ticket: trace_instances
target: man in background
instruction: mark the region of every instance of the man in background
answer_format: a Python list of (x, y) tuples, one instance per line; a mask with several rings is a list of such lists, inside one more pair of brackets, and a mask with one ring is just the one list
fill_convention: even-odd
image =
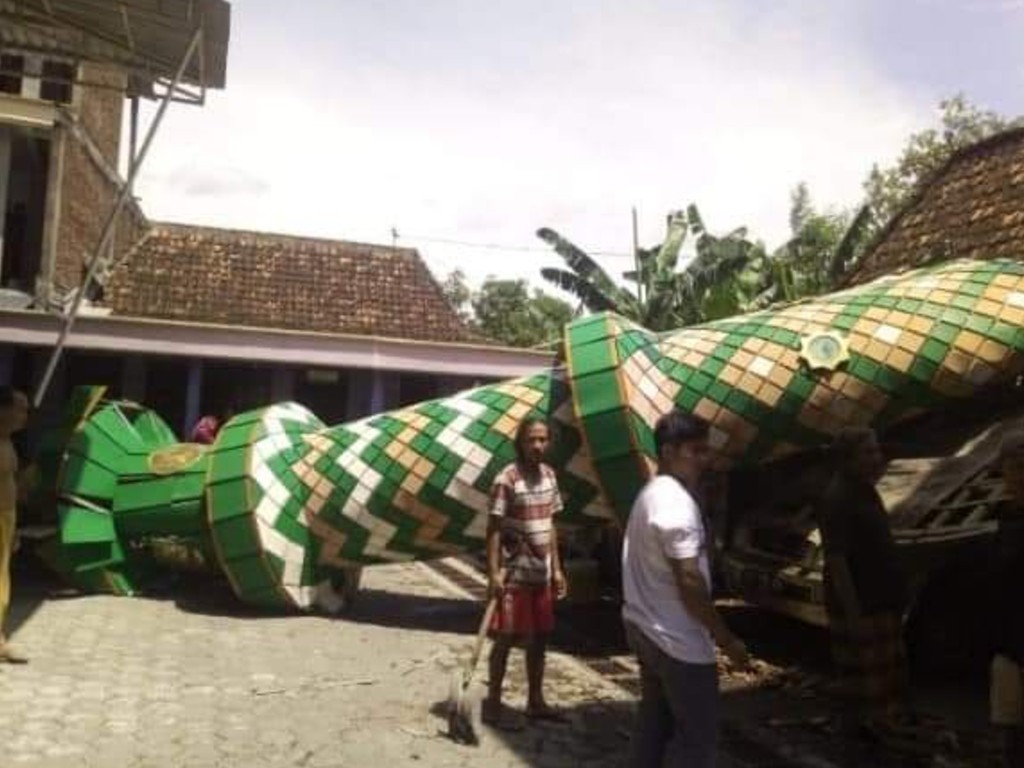
[(1000, 447), (1000, 462), (1004, 483), (1011, 498), (1009, 507), (999, 518), (993, 553), (993, 577), (992, 612), (995, 645), (991, 671), (991, 717), (993, 724), (1002, 731), (1005, 763), (1008, 768), (1024, 768), (1024, 428), (1018, 427), (1004, 437)]
[(5, 385), (0, 387), (0, 663), (24, 663), (28, 660), (16, 651), (9, 643), (3, 630), (10, 599), (11, 589), (10, 564), (15, 545), (16, 531), (16, 511), (19, 499), (18, 484), (18, 461), (11, 437), (26, 426), (29, 409), (29, 401), (25, 394)]
[(906, 578), (899, 563), (887, 513), (875, 485), (884, 473), (885, 459), (874, 431), (869, 428), (844, 428), (831, 444), (835, 471), (819, 503), (818, 514), (825, 558), (824, 587), (833, 654), (844, 702), (843, 727), (867, 736), (878, 736), (893, 724), (893, 718), (905, 708), (907, 688), (906, 662), (901, 623), (907, 600)]
[(708, 768), (715, 765), (719, 716), (718, 674), (715, 651), (716, 642), (733, 664), (746, 669), (750, 660), (745, 644), (730, 632), (717, 612), (712, 599), (709, 553), (714, 543), (694, 496), (709, 460), (709, 424), (699, 417), (675, 410), (659, 419), (653, 435), (658, 456), (658, 475), (643, 488), (631, 509), (623, 550), (623, 616), (627, 638), (640, 663), (642, 691), (633, 741), (632, 765), (636, 768), (659, 768), (663, 765)]

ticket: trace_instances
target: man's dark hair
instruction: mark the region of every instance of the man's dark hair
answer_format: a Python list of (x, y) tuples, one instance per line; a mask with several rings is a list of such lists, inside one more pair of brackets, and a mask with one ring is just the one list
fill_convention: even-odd
[(875, 430), (870, 427), (845, 427), (837, 433), (829, 447), (829, 451), (836, 465), (841, 468), (849, 466), (853, 461), (857, 453), (867, 442), (878, 439)]
[(539, 424), (544, 425), (548, 431), (549, 441), (552, 435), (549, 422), (543, 417), (537, 414), (529, 414), (519, 424), (515, 433), (514, 440), (515, 453), (518, 460), (523, 460), (523, 453), (522, 442), (529, 429), (533, 426)]
[(677, 409), (673, 410), (659, 418), (655, 426), (654, 433), (655, 447), (659, 460), (662, 456), (664, 449), (670, 446), (677, 446), (685, 443), (706, 440), (710, 432), (710, 423), (701, 417)]
[(9, 385), (0, 385), (0, 409), (5, 409), (10, 408), (14, 405), (16, 392), (15, 388)]

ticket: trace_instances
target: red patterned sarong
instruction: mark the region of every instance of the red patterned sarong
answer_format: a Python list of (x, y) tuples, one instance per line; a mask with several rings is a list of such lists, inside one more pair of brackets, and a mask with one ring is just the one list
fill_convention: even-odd
[(553, 596), (551, 586), (512, 585), (506, 587), (498, 602), (490, 627), (490, 633), (517, 638), (526, 638), (550, 633), (554, 625)]

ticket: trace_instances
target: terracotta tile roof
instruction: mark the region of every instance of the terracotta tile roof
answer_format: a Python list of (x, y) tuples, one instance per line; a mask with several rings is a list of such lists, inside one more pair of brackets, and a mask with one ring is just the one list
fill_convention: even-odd
[(931, 262), (957, 258), (990, 259), (1000, 257), (1024, 259), (1024, 129), (1014, 129), (996, 135), (966, 148), (955, 154), (920, 187), (906, 206), (889, 224), (846, 283), (850, 285), (866, 282), (879, 276)]
[(169, 319), (182, 321), (451, 342), (482, 342), (458, 318), (416, 250), (349, 242), (164, 223), (156, 223), (148, 241), (133, 258), (115, 269), (108, 280), (105, 300), (115, 315)]

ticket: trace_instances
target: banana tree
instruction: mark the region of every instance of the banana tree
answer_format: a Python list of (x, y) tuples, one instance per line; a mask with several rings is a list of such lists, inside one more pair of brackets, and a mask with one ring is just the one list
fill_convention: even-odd
[(843, 277), (856, 263), (870, 234), (874, 222), (870, 206), (864, 205), (851, 217), (844, 214), (814, 213), (806, 218), (790, 240), (776, 251), (775, 258), (791, 267), (794, 284), (795, 297), (811, 296), (830, 291), (838, 287)]
[(773, 253), (769, 253), (759, 244), (752, 244), (743, 237), (736, 243), (740, 247), (750, 247), (744, 267), (730, 278), (717, 281), (705, 300), (703, 314), (707, 320), (739, 313), (764, 309), (774, 304), (793, 301), (835, 289), (843, 276), (856, 262), (872, 222), (870, 209), (865, 205), (846, 223), (841, 217), (821, 215), (809, 218), (793, 238)]
[[(569, 269), (544, 268), (541, 273), (546, 280), (578, 297), (587, 309), (594, 312), (610, 310), (631, 318), (652, 330), (665, 330), (709, 320), (705, 311), (719, 284), (732, 281), (743, 269), (755, 253), (753, 244), (746, 240), (746, 229), (738, 229), (721, 238), (708, 232), (696, 206), (691, 205), (684, 211), (674, 211), (668, 215), (665, 239), (658, 246), (636, 251), (637, 269), (624, 273), (623, 278), (635, 285), (633, 290), (621, 287), (588, 255), (565, 238), (547, 227), (536, 233), (564, 259)], [(695, 254), (685, 268), (679, 269), (680, 259), (687, 237), (692, 234), (695, 238)]]
[(551, 246), (565, 261), (569, 269), (543, 268), (541, 272), (542, 277), (557, 287), (577, 297), (585, 308), (592, 312), (612, 311), (634, 319), (638, 314), (639, 304), (637, 297), (616, 284), (600, 265), (583, 250), (557, 232), (549, 228), (540, 228), (536, 235)]

